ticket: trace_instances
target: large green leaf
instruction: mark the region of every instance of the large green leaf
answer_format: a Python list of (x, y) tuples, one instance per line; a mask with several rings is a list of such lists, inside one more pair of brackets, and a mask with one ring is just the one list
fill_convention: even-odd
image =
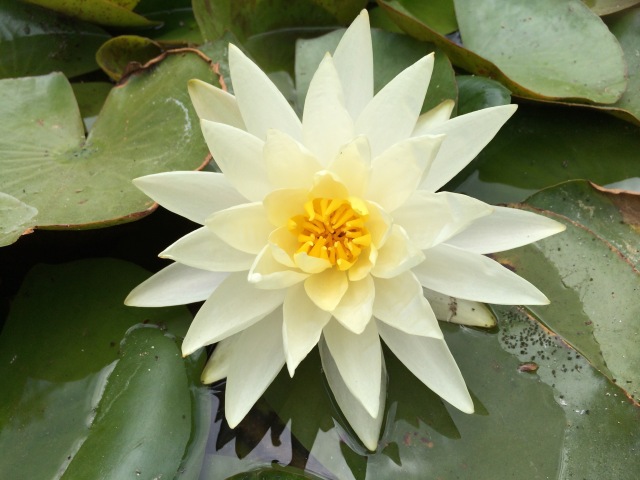
[[(374, 91), (378, 91), (405, 68), (431, 52), (436, 52), (434, 69), (427, 95), (424, 102), (423, 112), (437, 105), (446, 99), (457, 99), (457, 91), (453, 70), (446, 56), (429, 44), (416, 41), (406, 36), (379, 30), (372, 30), (372, 37), (374, 64)], [(298, 98), (298, 106), (302, 107), (313, 74), (316, 70), (324, 54), (328, 51), (333, 52), (342, 36), (343, 31), (336, 31), (315, 39), (302, 39), (297, 42), (296, 49), (296, 62), (295, 67)]]
[(157, 24), (131, 11), (134, 6), (138, 3), (136, 0), (25, 0), (27, 1), (56, 11), (72, 17), (98, 24), (117, 27), (129, 27), (152, 26)]
[(525, 204), (550, 213), (568, 226), (566, 232), (535, 245), (500, 254), (497, 259), (512, 266), (521, 275), (543, 288), (553, 301), (549, 306), (528, 307), (532, 314), (580, 352), (599, 370), (640, 403), (640, 350), (637, 343), (640, 338), (640, 304), (637, 300), (640, 289), (640, 276), (638, 268), (640, 264), (640, 195), (601, 191), (586, 182), (570, 182), (535, 194)]
[(540, 0), (533, 2), (526, 0), (512, 0), (507, 3), (495, 0), (455, 0), (456, 12), (464, 47), (494, 63), (512, 80), (546, 97), (563, 98), (580, 98), (599, 103), (615, 103), (626, 89), (625, 71), (626, 67), (620, 46), (605, 24), (579, 0)]
[(486, 108), (501, 105), (506, 105), (511, 103), (511, 96), (510, 91), (496, 81), (484, 77), (464, 75), (460, 75), (455, 78), (458, 86), (458, 116)]
[(277, 0), (273, 1), (259, 0), (252, 1), (240, 0), (231, 2), (224, 0), (193, 0), (193, 7), (194, 13), (204, 39), (210, 41), (218, 40), (225, 32), (229, 31), (242, 41), (253, 35), (286, 28), (346, 25), (352, 21), (358, 13), (367, 4), (366, 0), (308, 0), (292, 2), (285, 0)]
[(0, 226), (0, 247), (13, 243), (22, 235), (26, 233), (31, 233), (32, 229), (35, 225), (35, 218), (38, 212), (34, 207), (30, 206), (11, 196), (4, 193), (0, 192), (0, 219), (2, 219)]
[(129, 221), (149, 213), (153, 208), (153, 202), (132, 185), (131, 178), (162, 171), (196, 169), (207, 161), (208, 151), (200, 132), (198, 120), (189, 100), (186, 86), (189, 79), (196, 78), (213, 83), (218, 81), (215, 66), (198, 52), (182, 51), (178, 54), (169, 54), (161, 61), (128, 77), (124, 83), (111, 91), (99, 117), (86, 139), (71, 87), (61, 74), (0, 81), (0, 119), (5, 133), (0, 141), (0, 164), (3, 174), (0, 180), (0, 190), (38, 209), (37, 226), (53, 228), (85, 228)]
[[(191, 432), (191, 404), (186, 369), (191, 367), (181, 359), (178, 346), (165, 330), (182, 336), (191, 318), (186, 308), (140, 309), (125, 307), (122, 302), (127, 293), (149, 275), (142, 268), (121, 261), (102, 259), (36, 267), (29, 273), (15, 299), (0, 338), (0, 377), (4, 380), (0, 393), (0, 468), (6, 478), (58, 478), (66, 469), (70, 478), (136, 478), (135, 470), (140, 468), (144, 478), (153, 478), (152, 471), (173, 477), (181, 460)], [(126, 333), (130, 326), (144, 322), (148, 328), (140, 328)]]
[(62, 71), (68, 78), (98, 69), (94, 56), (97, 49), (102, 43), (110, 38), (109, 34), (98, 27), (82, 22), (76, 21), (40, 8), (15, 1), (11, 2), (0, 2), (0, 78), (40, 75), (55, 71)]
[(518, 110), (471, 165), (467, 170), (463, 171), (447, 189), (455, 189), (491, 203), (518, 202), (539, 190), (567, 180), (578, 178), (587, 179), (603, 185), (638, 176), (640, 161), (640, 128), (598, 112), (520, 105)]
[[(103, 44), (96, 53), (96, 60), (104, 72), (113, 80), (119, 81), (126, 72), (131, 68), (136, 69), (160, 55), (163, 51), (161, 46), (156, 42), (148, 38), (134, 35), (122, 35), (111, 39)], [(129, 66), (130, 62), (134, 65)]]
[(625, 9), (629, 8), (639, 3), (640, 3), (640, 0), (583, 0), (584, 3), (594, 12), (599, 15), (607, 15)]

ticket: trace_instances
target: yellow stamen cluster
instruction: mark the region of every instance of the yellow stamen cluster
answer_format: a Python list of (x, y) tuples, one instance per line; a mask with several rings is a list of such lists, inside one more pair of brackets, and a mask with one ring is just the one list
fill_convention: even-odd
[(297, 253), (303, 252), (311, 256), (326, 259), (340, 270), (347, 270), (354, 264), (362, 250), (371, 244), (371, 235), (365, 227), (365, 223), (368, 217), (367, 212), (359, 212), (354, 209), (349, 201), (342, 199), (317, 198), (304, 203), (305, 214), (290, 218), (288, 228), (295, 235), (300, 243)]

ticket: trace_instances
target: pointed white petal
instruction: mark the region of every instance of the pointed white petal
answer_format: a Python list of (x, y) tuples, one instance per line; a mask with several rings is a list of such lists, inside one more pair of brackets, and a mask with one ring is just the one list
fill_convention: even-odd
[(229, 274), (225, 272), (213, 272), (190, 267), (179, 263), (173, 263), (146, 280), (131, 291), (124, 302), (127, 306), (146, 307), (157, 307), (186, 304), (203, 301), (210, 296), (213, 292)]
[(331, 313), (318, 308), (308, 297), (302, 285), (297, 285), (288, 289), (283, 306), (283, 315), (284, 319), (283, 330), (284, 349), (289, 373), (293, 377), (296, 368), (319, 341), (322, 330), (331, 318)]
[(313, 274), (304, 282), (305, 290), (311, 300), (320, 308), (327, 311), (333, 311), (337, 306), (347, 290), (348, 286), (348, 281), (346, 272), (338, 270), (337, 268), (329, 268), (319, 273)]
[(429, 289), (424, 289), (424, 295), (433, 309), (435, 315), (438, 320), (453, 323), (476, 327), (491, 328), (496, 325), (496, 317), (488, 307), (483, 303), (460, 299), (439, 293)]
[(323, 334), (324, 339), (340, 373), (348, 389), (362, 405), (371, 417), (377, 417), (380, 406), (381, 348), (375, 321), (369, 322), (361, 334), (355, 334), (344, 328), (336, 321), (331, 321), (324, 327)]
[(287, 227), (280, 227), (272, 232), (269, 237), (269, 244), (272, 250), (272, 254), (275, 260), (287, 267), (296, 267), (293, 256), (299, 246), (299, 243), (295, 235), (290, 232)]
[[(274, 226), (285, 227), (288, 225), (288, 221), (293, 217), (304, 213), (304, 205), (308, 200), (308, 190), (304, 189), (279, 189), (271, 192), (264, 198), (263, 203), (267, 213), (269, 220)], [(293, 238), (297, 238), (293, 234), (289, 233)]]
[(217, 272), (225, 272), (249, 270), (256, 256), (236, 249), (220, 238), (207, 227), (202, 227), (181, 238), (162, 252), (159, 257), (170, 259), (191, 267)]
[(412, 272), (406, 272), (391, 279), (375, 279), (376, 294), (373, 311), (375, 317), (391, 326), (408, 334), (437, 338), (442, 338), (442, 334), (435, 315), (428, 301), (424, 298), (422, 288), (419, 281)]
[(242, 130), (220, 123), (211, 122), (207, 120), (202, 120), (201, 124), (203, 135), (215, 161), (222, 171), (227, 179), (237, 190), (240, 194), (252, 201), (260, 201), (272, 188), (268, 178), (262, 154), (264, 142), (256, 137)]
[(367, 10), (362, 10), (358, 17), (354, 20), (343, 36), (335, 51), (333, 58), (344, 92), (345, 105), (352, 118), (356, 119), (373, 97), (373, 59), (371, 35)]
[(215, 213), (206, 220), (206, 226), (212, 230), (216, 235), (235, 248), (248, 253), (257, 254), (264, 248), (268, 241), (269, 236), (275, 228), (269, 221), (264, 206), (260, 201), (236, 206)]
[(321, 164), (328, 165), (337, 155), (341, 147), (351, 140), (354, 136), (353, 120), (345, 108), (341, 84), (331, 56), (327, 53), (321, 62), (311, 81), (304, 105), (303, 122), (303, 137), (305, 146), (314, 154)]
[(225, 397), (225, 416), (231, 428), (235, 428), (245, 416), (275, 378), (285, 363), (282, 341), (282, 310), (277, 310), (244, 331), (234, 343), (228, 370)]
[(473, 413), (474, 406), (461, 373), (444, 340), (426, 337), (409, 335), (389, 326), (382, 322), (378, 322), (379, 335), (395, 355), (417, 378), (438, 395), (455, 407), (465, 413)]
[(341, 375), (325, 341), (321, 341), (319, 345), (322, 364), (328, 383), (341, 410), (358, 437), (369, 450), (375, 451), (377, 447), (383, 418), (386, 395), (387, 375), (383, 356), (381, 360), (381, 382), (379, 398), (379, 406), (377, 414), (373, 417), (366, 411), (362, 404), (350, 391)]
[(140, 177), (133, 180), (134, 185), (166, 209), (202, 225), (207, 217), (212, 213), (247, 201), (230, 183), (222, 174), (211, 172), (185, 171), (178, 171), (174, 172), (167, 172)]
[(394, 222), (403, 227), (414, 244), (421, 249), (426, 249), (443, 242), (462, 231), (478, 219), (489, 215), (493, 212), (494, 207), (468, 196), (449, 192), (431, 193), (424, 190), (418, 190), (400, 207), (393, 212)]
[(376, 294), (372, 277), (368, 275), (361, 280), (349, 282), (348, 288), (337, 307), (332, 312), (333, 316), (346, 328), (356, 334), (360, 334), (370, 321), (373, 313), (373, 305)]
[(354, 264), (347, 272), (349, 280), (353, 282), (361, 280), (370, 274), (371, 270), (377, 259), (378, 251), (374, 244), (363, 250)]
[(224, 339), (240, 331), (257, 322), (282, 304), (286, 290), (260, 290), (247, 282), (246, 273), (233, 273), (218, 287), (200, 309), (194, 319), (182, 344), (182, 352), (184, 356), (189, 355), (199, 348)]
[(444, 123), (450, 119), (452, 111), (455, 106), (455, 100), (447, 99), (435, 107), (421, 115), (419, 117), (415, 126), (413, 136), (417, 136), (419, 132), (425, 132), (429, 129)]
[(478, 219), (467, 228), (445, 242), (449, 244), (476, 253), (486, 254), (504, 251), (531, 243), (563, 231), (567, 228), (561, 223), (538, 214), (518, 209), (496, 206), (492, 214)]
[(261, 289), (283, 289), (304, 281), (310, 275), (295, 269), (289, 268), (276, 261), (273, 256), (271, 246), (267, 244), (257, 257), (248, 275), (248, 281)]
[(191, 100), (199, 118), (226, 124), (246, 131), (246, 128), (236, 101), (234, 96), (212, 85), (197, 79), (193, 79), (188, 82), (188, 89)]
[(268, 130), (263, 152), (269, 181), (274, 188), (295, 189), (303, 188), (308, 190), (312, 187), (314, 174), (323, 169), (316, 158), (302, 145), (286, 134), (277, 130)]
[(366, 106), (356, 121), (355, 130), (357, 134), (366, 134), (371, 144), (372, 157), (374, 158), (396, 143), (409, 137), (413, 130), (419, 115), (426, 93), (433, 67), (434, 56), (432, 54), (423, 58), (399, 74), (382, 89), (375, 96)]
[(296, 267), (307, 273), (314, 274), (319, 274), (333, 267), (328, 260), (322, 258), (311, 256), (304, 252), (298, 252), (293, 255), (293, 259)]
[(277, 129), (287, 134), (298, 141), (302, 141), (302, 131), (300, 121), (283, 95), (260, 68), (249, 59), (235, 46), (230, 43), (229, 48), (229, 63), (232, 83), (237, 102), (248, 132), (257, 137), (264, 140), (269, 129)]
[(362, 197), (366, 194), (370, 173), (370, 149), (368, 139), (364, 136), (359, 136), (343, 147), (338, 155), (328, 167), (329, 170), (337, 175), (348, 190), (351, 196)]
[(468, 114), (456, 117), (439, 125), (414, 131), (412, 135), (428, 135), (447, 134), (439, 152), (430, 169), (420, 185), (422, 189), (435, 192), (464, 168), (490, 141), (516, 110), (517, 105), (502, 105), (472, 112)]
[(441, 293), (459, 298), (487, 303), (511, 305), (541, 305), (548, 304), (549, 300), (536, 287), (490, 258), (445, 244), (441, 244), (424, 251), (425, 260), (413, 270), (423, 286)]
[(424, 136), (410, 138), (397, 143), (373, 160), (372, 165), (371, 177), (368, 190), (367, 198), (379, 204), (385, 209), (390, 212), (401, 206), (414, 192), (418, 186), (424, 173), (428, 170), (437, 155), (444, 138), (443, 136)]
[(371, 272), (372, 275), (382, 278), (390, 278), (400, 274), (414, 267), (424, 260), (424, 255), (422, 251), (415, 247), (407, 235), (403, 228), (398, 225), (393, 225), (390, 235), (384, 245), (378, 252), (377, 260)]
[(237, 339), (239, 338), (240, 334), (236, 334), (219, 342), (216, 346), (211, 356), (205, 366), (201, 375), (201, 381), (205, 384), (210, 384), (221, 380), (227, 376), (234, 344)]

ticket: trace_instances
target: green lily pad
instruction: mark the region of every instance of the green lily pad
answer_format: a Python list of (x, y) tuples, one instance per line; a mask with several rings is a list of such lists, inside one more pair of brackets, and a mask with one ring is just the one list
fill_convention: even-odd
[(138, 2), (135, 0), (25, 0), (31, 3), (56, 11), (65, 15), (101, 25), (120, 27), (129, 27), (152, 26), (157, 24), (153, 22), (131, 11)]
[(460, 75), (455, 78), (458, 86), (458, 115), (461, 115), (486, 108), (502, 105), (506, 105), (511, 103), (511, 92), (499, 83), (493, 80), (484, 77)]
[(4, 193), (0, 192), (0, 247), (8, 245), (16, 241), (22, 234), (31, 233), (35, 223), (34, 219), (38, 212), (34, 207), (30, 206), (11, 196)]
[[(454, 73), (450, 63), (445, 55), (427, 43), (416, 41), (406, 36), (379, 30), (372, 30), (372, 39), (374, 62), (374, 92), (378, 91), (404, 69), (424, 56), (432, 52), (436, 51), (434, 68), (429, 88), (423, 106), (423, 111), (433, 108), (444, 100), (457, 98), (457, 89)], [(298, 105), (302, 108), (304, 101), (312, 76), (325, 53), (334, 51), (343, 33), (342, 31), (336, 31), (315, 39), (302, 39), (297, 42), (296, 49), (296, 62), (295, 67), (298, 98)]]
[(90, 130), (98, 116), (113, 86), (110, 82), (84, 82), (82, 83), (73, 83), (71, 84), (84, 124), (86, 132)]
[(0, 121), (4, 126), (5, 134), (0, 141), (0, 164), (3, 174), (0, 180), (0, 190), (38, 209), (37, 227), (58, 228), (88, 228), (130, 221), (145, 215), (155, 208), (153, 202), (132, 185), (131, 179), (144, 175), (169, 170), (194, 170), (207, 162), (208, 151), (200, 132), (198, 119), (189, 99), (186, 86), (189, 79), (198, 78), (211, 83), (219, 81), (214, 65), (199, 52), (183, 51), (177, 54), (168, 54), (149, 68), (129, 76), (124, 83), (111, 91), (98, 118), (86, 139), (71, 87), (62, 74), (0, 81)]
[(637, 367), (640, 362), (638, 343), (640, 339), (640, 304), (637, 300), (640, 289), (640, 276), (637, 269), (640, 264), (640, 195), (620, 193), (616, 194), (601, 191), (586, 182), (570, 182), (541, 192), (530, 198), (523, 207), (542, 210), (567, 225), (567, 230), (540, 243), (497, 255), (499, 260), (512, 266), (521, 275), (543, 288), (552, 300), (551, 305), (528, 307), (532, 314), (588, 359), (587, 360), (640, 404), (640, 373)]
[(598, 15), (608, 15), (631, 7), (639, 3), (640, 3), (640, 0), (582, 0), (592, 11)]
[(55, 71), (61, 71), (69, 78), (96, 70), (98, 66), (95, 60), (95, 52), (103, 42), (110, 38), (109, 34), (100, 28), (90, 24), (70, 19), (38, 7), (15, 1), (16, 2), (1, 2), (0, 8), (0, 78), (40, 75)]
[(204, 39), (208, 41), (218, 40), (227, 30), (242, 41), (253, 35), (286, 28), (347, 25), (356, 17), (360, 10), (366, 6), (366, 0), (308, 0), (293, 2), (285, 0), (268, 1), (264, 0), (251, 1), (201, 0), (193, 0), (193, 10)]
[(403, 7), (419, 18), (428, 19), (429, 25), (438, 33), (442, 35), (450, 34), (458, 29), (455, 9), (453, 0), (431, 0), (426, 2), (421, 0), (402, 0)]
[(640, 163), (640, 131), (638, 127), (598, 112), (574, 109), (543, 107), (520, 105), (518, 111), (505, 125), (471, 165), (444, 189), (465, 193), (491, 203), (521, 202), (537, 191), (564, 181), (580, 178), (604, 185), (637, 176)]
[[(580, 43), (577, 51), (566, 49), (571, 59), (563, 64), (567, 72), (578, 71), (573, 77), (568, 73), (568, 84), (550, 85), (546, 78), (536, 83), (535, 76), (519, 79), (522, 83), (513, 78), (504, 70), (488, 59), (438, 33), (427, 17), (419, 16), (408, 8), (412, 5), (410, 0), (378, 0), (379, 4), (392, 20), (411, 36), (419, 40), (432, 42), (445, 52), (453, 64), (477, 75), (487, 76), (498, 81), (504, 85), (515, 95), (533, 99), (549, 101), (568, 96), (572, 98), (585, 94), (584, 90), (571, 82), (577, 78), (592, 86), (607, 83), (607, 92), (596, 89), (586, 91), (587, 96), (580, 98), (580, 102), (599, 101), (615, 102), (621, 95), (625, 85), (624, 72), (624, 64), (619, 46), (600, 20), (592, 14), (581, 4), (574, 8), (585, 27), (594, 31), (594, 41), (601, 38), (602, 44), (595, 47), (599, 55), (609, 52), (612, 56), (606, 60), (605, 64), (616, 64), (613, 70), (594, 68), (593, 51), (583, 48), (583, 30), (571, 28), (556, 34), (565, 34), (572, 38), (578, 38)], [(493, 26), (488, 37), (477, 35), (478, 41), (494, 42), (493, 48), (512, 48), (513, 39), (510, 37), (501, 42), (494, 40), (501, 29), (499, 24), (495, 24), (503, 14), (502, 8), (486, 21)], [(529, 2), (510, 2), (507, 11), (530, 8), (538, 8)], [(486, 4), (479, 5), (469, 4), (478, 15), (489, 11)], [(554, 7), (541, 12), (555, 11), (567, 2), (563, 0)], [(565, 51), (563, 45), (553, 45), (552, 52)], [(466, 26), (460, 17), (460, 11), (456, 10), (461, 30)], [(583, 63), (572, 63), (576, 54), (580, 55)], [(534, 45), (536, 41), (531, 39), (517, 43)], [(506, 60), (515, 61), (519, 58), (525, 58), (525, 63), (530, 62), (528, 57), (516, 57)], [(545, 36), (543, 32), (533, 32), (534, 38)], [(563, 15), (553, 21), (563, 21), (567, 15)], [(518, 28), (516, 34), (521, 35), (526, 31)], [(559, 62), (552, 61), (551, 65), (558, 68)], [(568, 86), (574, 85), (574, 90), (564, 90)], [(537, 18), (539, 12), (534, 11), (531, 16)], [(610, 77), (610, 84), (603, 79)], [(483, 27), (472, 25), (472, 29)], [(588, 78), (578, 77), (583, 74)]]
[[(130, 326), (140, 323), (159, 325), (172, 332), (183, 333), (192, 318), (184, 307), (157, 309), (137, 309), (123, 306), (123, 299), (132, 288), (147, 277), (148, 273), (139, 267), (122, 261), (99, 259), (59, 265), (40, 265), (30, 271), (12, 305), (0, 339), (0, 375), (4, 381), (0, 393), (0, 467), (7, 478), (54, 478), (65, 472), (94, 472), (72, 478), (136, 478), (135, 469), (153, 464), (158, 471), (175, 471), (182, 458), (191, 430), (190, 420), (191, 404), (187, 375), (189, 362), (185, 363), (174, 340), (158, 328), (140, 328), (125, 335)], [(118, 475), (119, 468), (128, 469), (126, 475)], [(102, 475), (92, 469), (102, 466)], [(105, 477), (103, 472), (113, 472), (114, 476)], [(131, 441), (141, 441), (134, 449)], [(120, 436), (129, 433), (126, 440)]]
[(493, 0), (455, 0), (456, 12), (464, 47), (492, 62), (514, 81), (543, 96), (557, 98), (582, 98), (592, 102), (609, 104), (617, 101), (626, 89), (625, 64), (621, 48), (615, 38), (600, 19), (579, 0), (540, 0), (534, 3), (527, 0), (513, 0), (507, 3)]
[[(134, 35), (123, 35), (111, 39), (103, 44), (96, 53), (96, 60), (101, 69), (115, 81), (119, 81), (126, 72), (132, 69), (139, 69), (140, 67), (161, 54), (163, 50), (161, 46), (156, 42), (148, 38)], [(135, 65), (129, 67), (130, 62)]]

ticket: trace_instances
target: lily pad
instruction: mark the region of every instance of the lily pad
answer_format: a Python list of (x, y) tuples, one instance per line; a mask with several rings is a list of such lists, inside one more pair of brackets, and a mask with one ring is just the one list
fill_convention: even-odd
[(189, 79), (198, 78), (211, 83), (217, 83), (216, 67), (200, 51), (184, 50), (165, 57), (146, 69), (129, 76), (120, 86), (111, 91), (98, 119), (86, 139), (71, 87), (63, 75), (54, 73), (47, 76), (0, 81), (0, 118), (5, 134), (0, 141), (0, 163), (3, 173), (0, 183), (0, 190), (38, 209), (37, 227), (58, 228), (89, 228), (130, 221), (145, 215), (155, 208), (153, 202), (132, 185), (131, 179), (144, 175), (169, 170), (194, 170), (208, 161), (208, 150), (201, 135), (197, 116), (191, 105), (186, 86)]
[(494, 0), (455, 0), (456, 12), (464, 47), (494, 63), (512, 80), (546, 97), (563, 98), (580, 98), (599, 103), (615, 103), (626, 89), (625, 64), (622, 51), (619, 44), (603, 22), (579, 0), (540, 0), (534, 3), (527, 0), (513, 0), (507, 3)]
[(533, 315), (582, 354), (599, 370), (640, 404), (640, 373), (637, 367), (640, 362), (640, 320), (640, 304), (637, 300), (640, 289), (640, 276), (638, 268), (640, 264), (640, 195), (602, 192), (586, 182), (569, 182), (541, 192), (530, 198), (522, 208), (541, 210), (567, 225), (567, 231), (537, 244), (497, 255), (499, 260), (515, 268), (517, 272), (534, 283), (543, 286), (552, 303), (547, 306), (528, 307)]
[(90, 130), (98, 116), (113, 86), (110, 82), (84, 82), (82, 83), (72, 83), (71, 85), (87, 132)]
[(131, 11), (138, 2), (137, 0), (26, 0), (29, 2), (56, 11), (65, 15), (101, 25), (120, 27), (129, 27), (152, 26), (157, 24)]
[(639, 3), (640, 3), (640, 0), (582, 0), (592, 11), (598, 15), (608, 15), (631, 7)]
[[(31, 270), (11, 306), (10, 312), (0, 338), (0, 375), (3, 379), (3, 387), (0, 391), (0, 467), (7, 478), (58, 478), (64, 472), (86, 472), (72, 478), (135, 478), (135, 468), (143, 468), (146, 476), (150, 471), (175, 473), (183, 455), (191, 430), (191, 403), (187, 376), (188, 362), (182, 361), (178, 347), (163, 329), (182, 334), (192, 318), (184, 307), (157, 309), (136, 309), (123, 306), (123, 297), (149, 274), (137, 266), (121, 261), (102, 259), (83, 261), (60, 265), (41, 265)], [(125, 336), (128, 328), (143, 322), (149, 327), (134, 330)], [(134, 449), (130, 442), (141, 442)], [(113, 476), (104, 477), (104, 472), (112, 472)], [(163, 330), (150, 327), (161, 324)]]
[[(96, 60), (103, 71), (109, 75), (109, 77), (115, 81), (119, 81), (126, 72), (132, 69), (139, 69), (140, 67), (161, 54), (163, 50), (161, 46), (156, 42), (148, 38), (134, 35), (123, 35), (111, 39), (103, 44), (96, 53)], [(135, 65), (129, 67), (130, 62)]]
[(30, 206), (11, 196), (0, 192), (0, 247), (8, 245), (16, 241), (22, 234), (31, 233), (35, 223), (34, 219), (38, 212), (35, 208)]
[(461, 115), (486, 108), (502, 105), (506, 105), (511, 103), (511, 95), (509, 90), (499, 83), (493, 80), (484, 77), (460, 75), (455, 78), (458, 86), (458, 115)]
[(98, 66), (95, 60), (95, 52), (103, 42), (109, 39), (110, 35), (99, 27), (65, 17), (35, 6), (15, 1), (0, 3), (0, 78), (41, 75), (54, 71), (61, 71), (69, 78), (96, 70)]
[[(453, 70), (450, 63), (445, 55), (430, 44), (416, 41), (404, 35), (378, 30), (372, 30), (372, 41), (374, 61), (374, 92), (378, 91), (405, 68), (431, 52), (436, 51), (434, 69), (430, 85), (423, 106), (423, 111), (433, 108), (444, 100), (457, 98), (457, 89)], [(315, 39), (299, 39), (296, 46), (296, 85), (298, 96), (298, 104), (301, 109), (312, 77), (325, 53), (334, 51), (344, 31), (336, 31)]]
[(210, 41), (218, 40), (228, 30), (242, 41), (253, 35), (291, 27), (311, 27), (345, 25), (351, 22), (357, 15), (360, 10), (366, 6), (366, 0), (308, 0), (293, 2), (282, 0), (268, 1), (264, 0), (250, 1), (202, 0), (193, 0), (193, 10), (203, 36), (205, 40)]

